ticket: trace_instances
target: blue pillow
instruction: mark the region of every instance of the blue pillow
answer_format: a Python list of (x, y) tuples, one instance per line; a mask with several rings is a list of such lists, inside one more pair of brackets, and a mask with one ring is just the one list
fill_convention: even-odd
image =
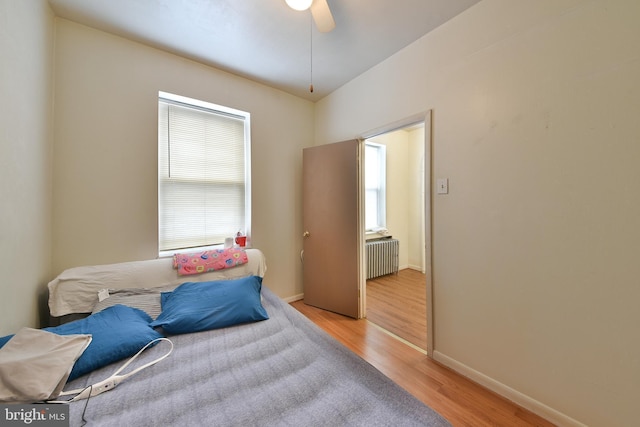
[(162, 327), (165, 332), (172, 334), (188, 333), (220, 328), (268, 319), (268, 315), (261, 303), (260, 295), (262, 283), (262, 278), (257, 276), (250, 276), (245, 278), (207, 282), (185, 282), (172, 292), (161, 293), (162, 313), (151, 323), (151, 327)]
[(85, 334), (92, 334), (92, 340), (90, 344), (74, 365), (68, 380), (69, 381), (94, 370), (133, 355), (152, 340), (163, 336), (148, 325), (152, 319), (142, 310), (122, 305), (115, 305), (91, 316), (55, 327), (43, 329), (60, 335)]
[(0, 348), (1, 348), (15, 335), (13, 334), (9, 335), (3, 337), (0, 337)]

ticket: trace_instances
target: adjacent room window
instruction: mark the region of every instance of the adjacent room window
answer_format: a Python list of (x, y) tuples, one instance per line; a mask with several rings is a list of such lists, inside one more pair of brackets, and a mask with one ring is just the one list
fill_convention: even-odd
[(365, 145), (365, 226), (367, 232), (376, 232), (386, 229), (386, 146), (366, 141)]
[(159, 253), (163, 255), (190, 248), (201, 248), (223, 244), (226, 237), (233, 237), (238, 232), (250, 235), (250, 117), (248, 113), (193, 99), (167, 93), (159, 92), (158, 165), (158, 191)]

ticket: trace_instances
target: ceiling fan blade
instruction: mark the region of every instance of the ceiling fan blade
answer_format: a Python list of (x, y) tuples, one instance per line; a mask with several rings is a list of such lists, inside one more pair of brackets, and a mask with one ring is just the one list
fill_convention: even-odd
[(310, 7), (313, 18), (319, 31), (324, 33), (329, 32), (335, 28), (335, 22), (334, 20), (327, 2), (327, 0), (313, 0), (311, 7)]

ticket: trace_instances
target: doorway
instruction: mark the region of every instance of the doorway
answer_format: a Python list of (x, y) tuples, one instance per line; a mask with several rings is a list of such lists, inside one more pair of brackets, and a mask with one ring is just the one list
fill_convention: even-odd
[[(431, 312), (428, 300), (431, 294), (430, 223), (430, 184), (431, 166), (430, 139), (431, 135), (430, 114), (421, 119), (364, 138), (365, 142), (384, 147), (386, 154), (386, 176), (384, 224), (376, 224), (375, 229), (368, 225), (364, 235), (367, 240), (391, 237), (399, 241), (398, 272), (377, 277), (367, 278), (365, 294), (367, 320), (409, 344), (428, 353), (430, 349), (429, 317)], [(369, 162), (365, 157), (364, 181), (370, 180), (372, 172), (367, 170)], [(377, 211), (371, 208), (372, 202), (368, 199), (366, 213)], [(363, 223), (368, 224), (376, 223), (367, 217)]]

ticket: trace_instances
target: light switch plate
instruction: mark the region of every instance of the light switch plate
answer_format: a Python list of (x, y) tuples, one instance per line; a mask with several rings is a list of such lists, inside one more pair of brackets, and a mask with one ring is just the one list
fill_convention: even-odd
[(448, 179), (446, 178), (439, 178), (441, 179), (437, 179), (437, 194), (448, 194)]

